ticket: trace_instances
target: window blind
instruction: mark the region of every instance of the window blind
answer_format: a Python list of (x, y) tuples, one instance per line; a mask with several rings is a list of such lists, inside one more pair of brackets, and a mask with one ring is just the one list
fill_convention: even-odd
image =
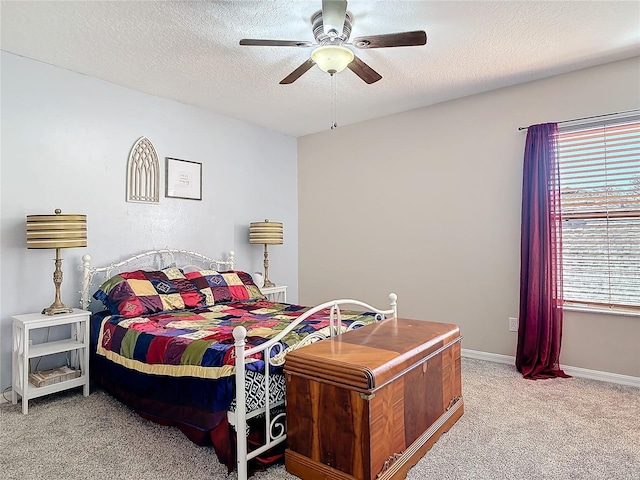
[(635, 120), (630, 122), (585, 127), (559, 131), (557, 141), (561, 191), (562, 227), (563, 295), (565, 302), (586, 305), (640, 309), (640, 122)]

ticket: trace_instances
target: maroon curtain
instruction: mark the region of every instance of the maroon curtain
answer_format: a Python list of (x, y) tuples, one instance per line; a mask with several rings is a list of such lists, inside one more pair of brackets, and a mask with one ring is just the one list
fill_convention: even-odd
[(562, 260), (559, 170), (556, 160), (557, 123), (528, 126), (524, 158), (521, 241), (520, 306), (516, 366), (525, 378), (534, 379), (557, 377), (569, 377), (559, 367), (563, 315), (562, 304)]

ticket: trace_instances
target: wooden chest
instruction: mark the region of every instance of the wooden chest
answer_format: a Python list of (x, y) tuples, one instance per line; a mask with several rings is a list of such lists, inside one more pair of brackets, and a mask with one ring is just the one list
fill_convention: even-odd
[(287, 401), (287, 431), (286, 470), (304, 480), (345, 479), (384, 480), (405, 478), (408, 471), (426, 452), (463, 414), (460, 355), (460, 332), (456, 325), (405, 319), (389, 319), (291, 352), (287, 355), (285, 365)]

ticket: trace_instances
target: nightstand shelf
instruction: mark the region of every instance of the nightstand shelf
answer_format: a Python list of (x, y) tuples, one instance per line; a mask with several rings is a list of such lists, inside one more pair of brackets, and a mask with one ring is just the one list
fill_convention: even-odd
[(47, 355), (75, 350), (84, 347), (84, 343), (76, 340), (63, 340), (59, 341), (55, 341), (46, 343), (31, 345), (29, 349), (28, 358), (41, 357)]
[[(28, 400), (72, 388), (82, 386), (84, 396), (89, 396), (89, 322), (90, 312), (78, 309), (74, 309), (72, 313), (59, 314), (51, 316), (38, 313), (34, 314), (18, 315), (13, 317), (12, 392), (12, 403), (16, 404), (19, 395), (22, 399), (22, 414), (28, 413)], [(71, 367), (81, 372), (80, 376), (48, 385), (37, 387), (29, 382), (29, 359), (65, 352), (70, 352), (70, 359)], [(31, 331), (39, 329), (61, 326), (70, 324), (71, 332), (70, 338), (37, 344), (32, 344)]]
[(261, 292), (266, 296), (269, 301), (281, 303), (286, 303), (286, 296), (287, 286), (281, 286), (277, 286), (269, 287), (265, 287), (261, 288)]
[[(39, 387), (29, 384), (28, 393), (28, 400), (44, 396), (61, 391), (85, 385), (86, 380), (83, 374), (82, 376), (61, 382), (46, 386)], [(23, 398), (23, 413), (28, 413), (28, 406)], [(88, 394), (84, 395), (88, 397)]]

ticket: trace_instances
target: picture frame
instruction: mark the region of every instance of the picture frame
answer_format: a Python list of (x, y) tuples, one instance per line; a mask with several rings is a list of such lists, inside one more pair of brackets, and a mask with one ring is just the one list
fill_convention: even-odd
[(166, 157), (166, 167), (165, 184), (166, 188), (165, 197), (197, 200), (202, 200), (202, 163), (174, 158)]

